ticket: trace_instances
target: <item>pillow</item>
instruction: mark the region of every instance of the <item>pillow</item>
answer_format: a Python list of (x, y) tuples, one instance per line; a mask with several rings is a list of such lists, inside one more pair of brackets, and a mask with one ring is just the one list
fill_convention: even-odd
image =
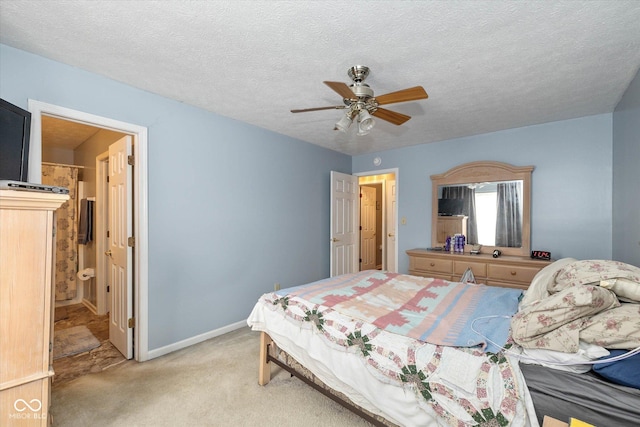
[(553, 281), (557, 272), (567, 265), (576, 261), (574, 258), (562, 258), (548, 265), (538, 272), (534, 277), (525, 293), (523, 298), (520, 304), (520, 308), (527, 306), (536, 301), (540, 300), (549, 296), (548, 287)]
[[(593, 365), (593, 370), (603, 377), (617, 384), (640, 389), (640, 354), (636, 354), (629, 357), (618, 361)], [(612, 350), (610, 356), (611, 357), (621, 355), (627, 352), (627, 350)]]
[(640, 304), (634, 303), (624, 303), (619, 306), (602, 312), (591, 317), (582, 325), (580, 332), (580, 339), (585, 341), (611, 349), (626, 349), (640, 347)]
[(522, 357), (517, 357), (521, 362), (527, 364), (537, 364), (558, 370), (576, 373), (584, 373), (589, 371), (593, 367), (589, 364), (581, 364), (609, 355), (609, 351), (602, 347), (580, 341), (579, 344), (579, 350), (575, 353), (571, 353), (540, 349), (522, 349)]
[[(622, 278), (617, 278), (610, 289), (621, 299), (627, 301), (640, 302), (640, 283), (629, 280)], [(602, 285), (603, 281), (600, 286), (607, 287)]]
[(640, 268), (619, 261), (601, 260), (584, 260), (582, 261), (576, 261), (563, 267), (556, 276), (554, 281), (547, 290), (551, 293), (554, 293), (571, 286), (590, 284), (601, 286), (605, 288), (610, 289), (617, 295), (627, 299), (640, 302)]

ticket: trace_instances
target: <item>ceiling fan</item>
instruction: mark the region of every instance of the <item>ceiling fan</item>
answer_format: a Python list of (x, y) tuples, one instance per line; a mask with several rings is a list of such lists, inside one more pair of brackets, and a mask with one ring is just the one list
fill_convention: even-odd
[(334, 129), (346, 132), (356, 117), (358, 125), (358, 135), (367, 135), (375, 124), (373, 116), (399, 126), (409, 120), (410, 116), (382, 108), (381, 105), (429, 98), (423, 87), (417, 86), (375, 97), (372, 89), (364, 81), (371, 71), (367, 66), (357, 65), (348, 69), (348, 76), (354, 81), (350, 86), (342, 82), (323, 81), (328, 86), (342, 97), (344, 105), (297, 109), (291, 110), (292, 113), (297, 113), (333, 109), (346, 109), (347, 111), (335, 125)]

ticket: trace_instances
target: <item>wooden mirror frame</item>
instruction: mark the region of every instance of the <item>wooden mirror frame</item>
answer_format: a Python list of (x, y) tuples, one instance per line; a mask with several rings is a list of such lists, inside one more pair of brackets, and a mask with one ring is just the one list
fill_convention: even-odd
[(438, 187), (445, 185), (459, 185), (469, 183), (523, 180), (522, 246), (517, 248), (511, 247), (482, 246), (482, 253), (492, 253), (495, 249), (499, 249), (503, 255), (530, 256), (530, 240), (531, 230), (530, 226), (531, 206), (531, 177), (534, 166), (517, 167), (504, 163), (492, 161), (479, 161), (463, 164), (453, 168), (442, 174), (431, 175), (432, 187), (432, 210), (431, 247), (441, 246), (437, 239), (438, 205)]

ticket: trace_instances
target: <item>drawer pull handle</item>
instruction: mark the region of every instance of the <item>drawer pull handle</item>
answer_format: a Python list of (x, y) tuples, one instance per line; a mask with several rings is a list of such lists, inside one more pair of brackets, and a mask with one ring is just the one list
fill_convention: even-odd
[(515, 271), (511, 271), (510, 275), (511, 274), (513, 276), (514, 276), (518, 273)]
[(431, 262), (430, 265), (432, 267), (436, 266), (435, 265), (435, 263)]

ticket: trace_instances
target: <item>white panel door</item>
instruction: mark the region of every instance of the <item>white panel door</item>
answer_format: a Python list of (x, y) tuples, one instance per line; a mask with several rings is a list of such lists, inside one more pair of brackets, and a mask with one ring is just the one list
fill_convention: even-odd
[(132, 248), (128, 244), (128, 238), (132, 236), (132, 217), (129, 208), (132, 191), (131, 167), (128, 163), (128, 157), (132, 151), (132, 136), (126, 136), (109, 146), (109, 195), (108, 228), (109, 233), (108, 244), (110, 257), (109, 274), (109, 280), (111, 299), (109, 337), (114, 346), (128, 359), (133, 358), (133, 350), (132, 341), (133, 329), (128, 326), (129, 319), (133, 317), (132, 300)]
[(363, 186), (360, 189), (360, 271), (367, 270), (376, 269), (376, 200), (376, 189), (371, 187)]
[(331, 232), (330, 241), (330, 271), (331, 277), (338, 275), (357, 272), (359, 268), (358, 258), (359, 252), (358, 244), (359, 194), (358, 178), (354, 176), (337, 172), (331, 170), (331, 196), (330, 207), (331, 211), (330, 228)]
[(386, 195), (385, 199), (386, 219), (386, 238), (385, 242), (386, 252), (386, 264), (385, 269), (390, 272), (397, 272), (396, 227), (397, 222), (396, 185), (396, 180), (387, 180), (385, 184), (385, 189)]

